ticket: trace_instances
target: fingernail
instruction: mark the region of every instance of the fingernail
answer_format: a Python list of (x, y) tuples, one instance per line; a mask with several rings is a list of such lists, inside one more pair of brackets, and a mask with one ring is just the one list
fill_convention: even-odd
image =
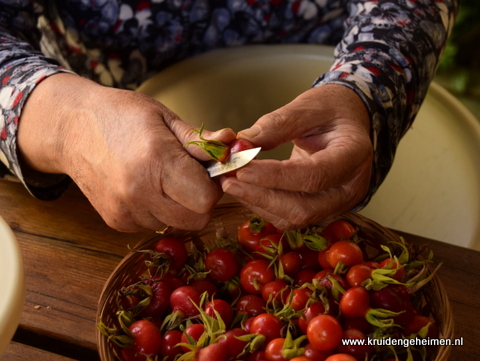
[(243, 188), (237, 184), (233, 183), (228, 183), (223, 189), (225, 193), (227, 193), (233, 196), (236, 196), (241, 197), (243, 194)]
[(225, 129), (221, 129), (211, 133), (207, 138), (215, 139), (220, 138), (223, 132), (225, 132)]
[(238, 134), (240, 137), (248, 140), (253, 141), (254, 138), (260, 134), (260, 128), (256, 126), (251, 126), (253, 127), (240, 131)]
[(216, 131), (211, 134), (214, 136), (218, 136), (225, 132), (234, 132), (229, 128), (223, 128), (221, 129)]

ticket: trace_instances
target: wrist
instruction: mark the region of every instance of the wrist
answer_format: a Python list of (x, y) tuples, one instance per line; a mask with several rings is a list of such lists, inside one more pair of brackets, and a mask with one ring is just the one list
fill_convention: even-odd
[(348, 119), (356, 123), (358, 127), (365, 130), (369, 135), (371, 130), (371, 121), (369, 112), (367, 107), (360, 95), (353, 89), (345, 84), (325, 84), (313, 89), (317, 89), (324, 88), (323, 97), (328, 96), (328, 99), (323, 99), (330, 104), (336, 104), (334, 117), (341, 119)]
[(59, 73), (44, 79), (32, 92), (26, 102), (20, 117), (17, 136), (17, 148), (19, 160), (23, 167), (27, 167), (34, 171), (45, 173), (67, 173), (68, 155), (69, 148), (74, 145), (76, 136), (75, 131), (75, 123), (82, 122), (89, 118), (89, 113), (94, 112), (88, 104), (90, 90), (98, 85), (75, 74)]

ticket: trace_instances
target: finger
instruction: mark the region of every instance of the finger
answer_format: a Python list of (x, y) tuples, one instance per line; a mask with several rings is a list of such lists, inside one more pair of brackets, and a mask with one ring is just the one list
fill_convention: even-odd
[[(147, 161), (137, 160), (128, 168), (129, 172), (123, 176), (119, 175), (119, 179), (123, 183), (119, 186), (123, 193), (129, 204), (139, 204), (152, 212), (159, 221), (185, 226), (185, 222), (190, 219), (192, 223), (188, 228), (197, 228), (209, 219), (209, 213), (223, 194), (217, 182), (212, 180), (203, 166), (195, 159), (191, 157), (168, 128), (164, 127), (159, 130), (157, 137), (163, 141), (153, 141), (144, 157)], [(144, 222), (142, 219), (136, 222)], [(140, 213), (137, 209), (135, 212)]]
[(364, 128), (368, 129), (370, 125), (368, 113), (361, 99), (351, 90), (341, 85), (326, 85), (315, 88), (309, 89), (284, 106), (262, 117), (250, 128), (238, 132), (238, 138), (244, 138), (266, 150), (271, 149), (295, 139), (305, 138), (315, 135), (328, 133), (338, 125), (337, 120), (351, 119), (361, 123)]
[[(167, 224), (164, 219), (162, 222), (162, 217), (160, 218), (154, 215), (144, 207), (142, 209), (138, 209), (138, 214), (136, 211), (130, 210), (126, 213), (116, 218), (111, 222), (110, 220), (106, 220), (108, 225), (113, 228), (119, 231), (124, 232), (139, 232), (145, 230), (161, 230), (165, 228)], [(175, 224), (171, 226), (176, 227)]]
[[(105, 221), (110, 227), (123, 232), (138, 232), (146, 229), (153, 230), (163, 230), (167, 225), (175, 228), (189, 230), (196, 230), (203, 229), (208, 223), (211, 217), (211, 212), (203, 214), (198, 214), (189, 210), (175, 202), (167, 196), (164, 195), (161, 200), (152, 205), (135, 203), (136, 204), (125, 204), (121, 207), (114, 209), (106, 209), (99, 212), (103, 217)], [(153, 209), (148, 208), (153, 206)]]
[[(272, 149), (291, 140), (316, 134), (325, 133), (328, 126), (321, 119), (334, 119), (336, 116), (332, 110), (327, 98), (337, 96), (337, 89), (324, 87), (310, 89), (300, 95), (292, 101), (284, 106), (274, 111), (259, 118), (253, 126), (238, 133), (238, 138), (244, 138), (259, 146), (266, 150)], [(312, 126), (312, 121), (303, 121), (306, 119), (314, 119), (316, 125)]]
[(306, 227), (341, 213), (353, 207), (358, 202), (356, 197), (343, 187), (331, 188), (313, 195), (287, 191), (267, 189), (240, 182), (238, 180), (227, 178), (222, 184), (224, 191), (232, 196), (243, 205), (250, 209), (261, 217), (271, 222), (277, 227), (281, 229), (289, 229)]
[(274, 111), (259, 118), (253, 126), (238, 133), (237, 137), (249, 140), (253, 145), (262, 147), (265, 150), (269, 150), (291, 141), (296, 138), (315, 133), (316, 129), (312, 129), (311, 124), (306, 124), (309, 122), (299, 122), (300, 112), (293, 111), (288, 107), (283, 107)]
[(184, 207), (198, 214), (205, 214), (209, 212), (219, 200), (222, 195), (222, 191), (217, 182), (210, 178), (207, 171), (199, 162), (194, 159), (182, 148), (177, 152), (173, 152), (162, 164), (163, 168), (161, 174), (162, 189), (172, 200)]
[[(325, 165), (325, 162), (315, 162), (311, 157), (306, 159), (281, 161), (269, 160), (261, 160), (253, 162), (246, 167), (237, 171), (237, 178), (241, 181), (266, 188), (311, 193), (315, 193), (328, 188), (339, 185), (346, 179), (347, 175), (341, 172), (336, 172), (334, 168)], [(317, 164), (322, 163), (322, 165)]]
[[(198, 133), (194, 131), (195, 128), (198, 132), (199, 128), (193, 127), (175, 116), (166, 120), (166, 123), (169, 128), (182, 145), (182, 146), (192, 141), (196, 141), (200, 140)], [(204, 129), (201, 135), (206, 139), (219, 141), (225, 144), (231, 143), (236, 138), (236, 134), (231, 128), (226, 128), (216, 131), (211, 131)], [(190, 155), (199, 160), (204, 161), (210, 160), (210, 158), (200, 147), (193, 145), (187, 145), (185, 148)]]
[[(158, 230), (163, 229), (165, 225), (184, 230), (201, 230), (207, 225), (211, 218), (213, 210), (210, 210), (206, 213), (200, 214), (185, 208), (172, 200), (166, 200), (165, 207), (157, 207), (149, 212), (163, 227), (158, 228), (158, 225), (152, 229)], [(163, 211), (168, 208), (168, 211)], [(153, 219), (152, 224), (155, 222)]]
[[(146, 194), (148, 203), (156, 202), (157, 206), (163, 202), (162, 195), (166, 194), (170, 199), (179, 205), (197, 214), (207, 214), (221, 197), (222, 192), (217, 182), (211, 179), (203, 165), (193, 158), (189, 154), (170, 129), (174, 129), (180, 136), (193, 128), (179, 119), (174, 116), (168, 117), (170, 127), (161, 127), (158, 132), (157, 138), (162, 141), (155, 141), (148, 149), (148, 162), (136, 162), (136, 164), (147, 164), (147, 167), (136, 170), (134, 174), (141, 174), (146, 183), (146, 189), (151, 190)], [(134, 194), (138, 194), (145, 191), (140, 189)]]
[(161, 220), (151, 214), (148, 210), (148, 203), (142, 203), (143, 199), (139, 196), (133, 203), (128, 199), (123, 198), (114, 194), (104, 194), (104, 198), (96, 197), (91, 198), (91, 194), (87, 192), (86, 195), (89, 199), (92, 205), (101, 216), (108, 226), (121, 232), (138, 232), (146, 229), (155, 230), (163, 229), (165, 226)]
[(369, 177), (371, 170), (371, 160), (372, 154), (366, 150), (363, 157), (357, 152), (353, 157), (351, 152), (343, 147), (330, 147), (305, 158), (298, 158), (280, 161), (274, 160), (257, 160), (253, 161), (247, 166), (237, 171), (236, 176), (240, 181), (267, 188), (310, 193), (316, 193), (323, 190), (341, 185), (353, 178), (362, 177)]
[[(106, 201), (98, 202), (99, 206), (104, 208), (100, 212), (108, 224), (113, 228), (123, 231), (137, 231), (144, 228), (157, 230), (162, 229), (165, 224), (173, 227), (190, 230), (195, 229), (202, 229), (209, 221), (213, 207), (222, 196), (222, 191), (218, 184), (209, 178), (204, 168), (182, 150), (183, 157), (171, 157), (177, 159), (171, 162), (177, 165), (172, 171), (172, 165), (163, 163), (164, 168), (154, 167), (153, 173), (142, 172), (143, 181), (138, 183), (134, 181), (123, 181), (124, 186), (120, 185), (118, 190), (112, 194), (106, 196)], [(188, 175), (185, 174), (185, 169), (188, 169)]]

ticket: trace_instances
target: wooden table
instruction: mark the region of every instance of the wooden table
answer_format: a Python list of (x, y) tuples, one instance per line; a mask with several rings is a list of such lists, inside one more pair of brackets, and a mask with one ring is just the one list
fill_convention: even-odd
[[(0, 179), (0, 214), (14, 231), (22, 250), (25, 268), (27, 294), (20, 325), (13, 339), (0, 361), (33, 360), (38, 361), (99, 360), (95, 338), (97, 303), (105, 282), (118, 263), (128, 252), (127, 246), (135, 244), (151, 232), (128, 234), (116, 232), (108, 227), (77, 188), (73, 187), (58, 201), (46, 202), (35, 199), (28, 194), (21, 184)], [(480, 360), (480, 311), (480, 252), (399, 232), (408, 242), (425, 243), (434, 251), (436, 262), (443, 262), (439, 275), (447, 290), (454, 313), (455, 325), (455, 337), (464, 337), (464, 346), (453, 347), (450, 360)]]

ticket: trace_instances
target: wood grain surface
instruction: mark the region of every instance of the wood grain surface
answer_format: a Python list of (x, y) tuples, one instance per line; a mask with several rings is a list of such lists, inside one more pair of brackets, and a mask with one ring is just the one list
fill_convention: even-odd
[[(118, 263), (128, 252), (128, 245), (134, 245), (149, 235), (151, 231), (130, 234), (117, 232), (108, 227), (79, 190), (74, 185), (59, 200), (46, 202), (33, 198), (20, 183), (0, 179), (0, 215), (12, 228), (21, 247), (25, 269), (27, 294), (20, 324), (12, 342), (4, 354), (0, 357), (0, 361), (11, 361), (29, 359), (40, 361), (84, 360), (99, 361), (95, 336), (97, 303), (105, 282)], [(451, 360), (480, 360), (480, 332), (477, 324), (480, 320), (480, 252), (399, 232), (408, 241), (429, 246), (434, 252), (436, 262), (443, 262), (438, 274), (447, 290), (454, 313), (455, 325), (455, 337), (464, 337), (464, 345), (452, 347)]]

